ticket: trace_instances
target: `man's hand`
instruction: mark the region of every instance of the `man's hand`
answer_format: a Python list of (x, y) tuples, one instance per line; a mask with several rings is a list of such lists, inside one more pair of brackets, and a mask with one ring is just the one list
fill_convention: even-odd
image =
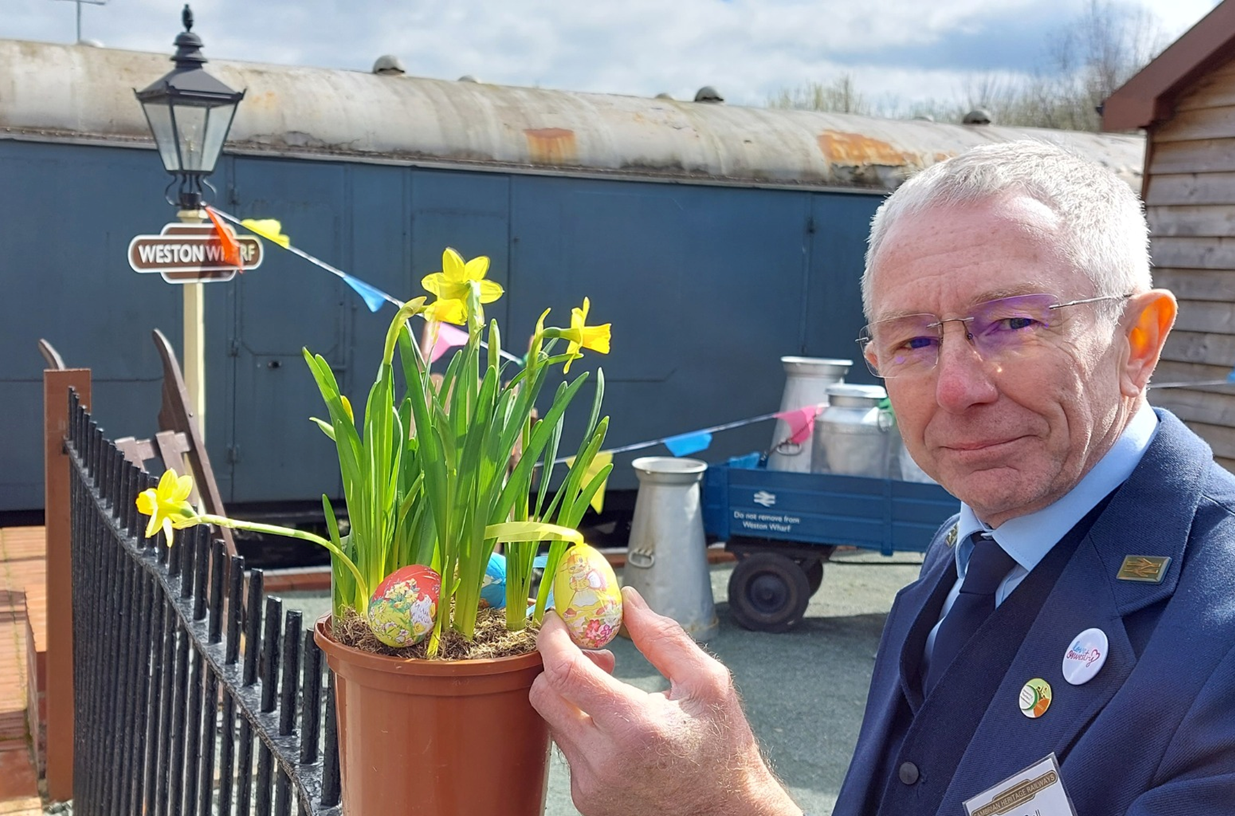
[(613, 657), (607, 653), (585, 653), (573, 644), (561, 620), (547, 614), (537, 642), (546, 668), (532, 686), (531, 703), (547, 721), (553, 738), (570, 764), (573, 802), (585, 816), (668, 816), (692, 814), (715, 816), (799, 816), (800, 812), (763, 762), (727, 668), (701, 650), (677, 623), (652, 611), (634, 589), (624, 588), (624, 620), (635, 646), (672, 683), (668, 693), (646, 693), (609, 676)]

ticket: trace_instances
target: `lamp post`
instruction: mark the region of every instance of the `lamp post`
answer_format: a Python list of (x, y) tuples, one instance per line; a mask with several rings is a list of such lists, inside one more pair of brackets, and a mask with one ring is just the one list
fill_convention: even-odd
[[(164, 167), (168, 173), (179, 179), (178, 218), (187, 223), (200, 223), (206, 219), (201, 209), (203, 186), (209, 186), (205, 180), (214, 170), (244, 91), (235, 91), (205, 71), (201, 37), (192, 32), (193, 18), (190, 7), (186, 4), (182, 13), (184, 31), (177, 36), (174, 69), (135, 95), (142, 106)], [(205, 427), (204, 352), (204, 303), (201, 283), (187, 283), (183, 285), (184, 309), (184, 372), (192, 408), (204, 433)]]

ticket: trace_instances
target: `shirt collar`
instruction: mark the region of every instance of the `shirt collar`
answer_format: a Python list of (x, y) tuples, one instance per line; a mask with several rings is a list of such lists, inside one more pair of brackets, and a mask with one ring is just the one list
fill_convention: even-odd
[(1136, 467), (1156, 433), (1159, 420), (1148, 403), (1142, 403), (1114, 445), (1069, 492), (1050, 505), (1032, 513), (1011, 519), (995, 530), (978, 519), (968, 504), (962, 503), (958, 521), (955, 554), (958, 575), (963, 577), (973, 545), (969, 536), (984, 531), (991, 535), (1010, 556), (1026, 571), (1031, 571), (1058, 541), (1107, 495), (1124, 482)]

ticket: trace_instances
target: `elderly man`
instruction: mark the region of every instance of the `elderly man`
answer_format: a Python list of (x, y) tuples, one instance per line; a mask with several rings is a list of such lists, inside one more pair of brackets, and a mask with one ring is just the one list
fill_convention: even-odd
[[(918, 581), (900, 592), (886, 622), (858, 744), (834, 813), (842, 816), (942, 814), (1235, 814), (1235, 479), (1213, 464), (1210, 449), (1169, 413), (1151, 410), (1144, 394), (1177, 310), (1172, 294), (1151, 288), (1145, 221), (1135, 195), (1109, 172), (1049, 145), (1023, 142), (979, 148), (919, 173), (886, 201), (874, 219), (863, 284), (865, 359), (887, 386), (906, 446), (921, 467), (962, 501), (961, 511), (932, 541)], [(654, 814), (801, 814), (761, 758), (727, 671), (628, 590), (627, 621), (636, 645), (673, 684), (668, 694), (646, 694), (610, 678), (611, 655), (580, 653), (552, 618), (540, 634), (546, 669), (531, 694), (569, 762), (576, 805), (588, 816)]]

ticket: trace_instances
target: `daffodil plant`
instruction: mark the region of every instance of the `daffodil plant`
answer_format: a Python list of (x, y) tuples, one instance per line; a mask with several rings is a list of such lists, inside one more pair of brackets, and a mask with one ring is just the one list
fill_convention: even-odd
[[(202, 523), (288, 535), (324, 546), (332, 555), (335, 619), (339, 620), (349, 607), (365, 617), (371, 593), (387, 575), (408, 564), (428, 565), (442, 576), (442, 593), (428, 651), (433, 656), (447, 625), (472, 640), (486, 567), (499, 541), (506, 545), (506, 629), (526, 628), (534, 562), (541, 542), (550, 543), (546, 574), (552, 574), (566, 546), (583, 541), (577, 528), (589, 503), (608, 477), (612, 464), (587, 474), (605, 438), (609, 418), (599, 416), (605, 381), (598, 370), (590, 414), (579, 446), (556, 489), (550, 489), (568, 408), (589, 377), (586, 372), (559, 384), (541, 419), (533, 421), (535, 405), (553, 369), (561, 363), (564, 374), (583, 351), (609, 352), (610, 325), (587, 326), (589, 300), (573, 310), (569, 328), (545, 327), (548, 310), (539, 316), (524, 366), (502, 360), (500, 331), (495, 320), (486, 325), (482, 306), (502, 297), (502, 286), (487, 279), (488, 257), (465, 260), (452, 248), (443, 253), (442, 270), (423, 278), (422, 285), (436, 299), (418, 298), (401, 306), (387, 331), (379, 368), (360, 422), (324, 357), (303, 352), (325, 402), (327, 419), (313, 419), (337, 447), (349, 522), (348, 535), (342, 535), (331, 502), (323, 496), (328, 539), (302, 531), (197, 514), (187, 501), (191, 480), (170, 473), (138, 499), (139, 510), (151, 516), (147, 536), (163, 530), (170, 544), (175, 530)], [(429, 367), (411, 336), (408, 320), (418, 315), (428, 320), (431, 338), (437, 321), (466, 325), (469, 340), (453, 354), (438, 385), (429, 376)], [(550, 581), (541, 584), (531, 617), (538, 622), (543, 614)], [(396, 394), (396, 373), (402, 373), (403, 394)], [(568, 342), (565, 352), (554, 353), (560, 339)]]

